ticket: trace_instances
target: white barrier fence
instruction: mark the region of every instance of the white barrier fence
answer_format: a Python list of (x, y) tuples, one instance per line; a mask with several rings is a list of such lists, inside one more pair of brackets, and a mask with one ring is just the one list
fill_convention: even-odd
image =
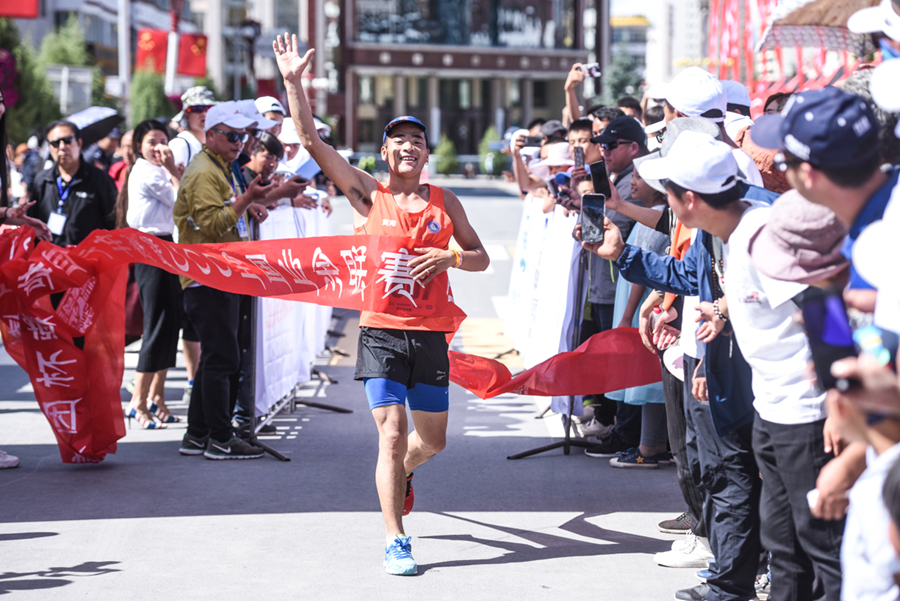
[[(297, 384), (305, 383), (311, 379), (311, 365), (315, 357), (324, 350), (326, 337), (332, 315), (332, 308), (305, 303), (269, 298), (258, 298), (256, 321), (255, 401), (257, 414), (266, 414), (279, 401), (292, 392)], [(320, 209), (311, 210), (288, 207), (279, 207), (269, 212), (268, 218), (259, 227), (260, 240), (332, 236), (332, 220)]]
[[(581, 325), (573, 323), (573, 310), (577, 287), (581, 246), (571, 236), (577, 220), (576, 214), (565, 216), (563, 208), (556, 205), (554, 212), (545, 214), (542, 210), (543, 201), (529, 195), (523, 203), (523, 213), (517, 240), (508, 296), (508, 311), (505, 317), (504, 334), (511, 339), (522, 357), (525, 369), (530, 368), (561, 352), (572, 350), (571, 343), (574, 328)], [(560, 413), (568, 413), (568, 397), (552, 397), (552, 409)], [(579, 302), (584, 303), (588, 286), (586, 278)], [(574, 414), (582, 415), (581, 402), (575, 402)]]

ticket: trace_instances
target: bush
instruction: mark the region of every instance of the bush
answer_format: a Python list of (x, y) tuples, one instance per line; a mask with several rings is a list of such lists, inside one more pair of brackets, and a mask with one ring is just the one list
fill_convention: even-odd
[(491, 126), (486, 130), (478, 148), (481, 164), (481, 172), (485, 174), (497, 176), (501, 175), (503, 170), (507, 168), (510, 157), (498, 151), (490, 150), (490, 142), (502, 141), (495, 127)]
[[(7, 105), (7, 114), (6, 125), (10, 143), (18, 144), (26, 141), (32, 129), (44, 127), (54, 120), (61, 118), (59, 103), (54, 97), (51, 85), (46, 76), (45, 71), (37, 66), (33, 49), (21, 41), (18, 30), (12, 19), (0, 19), (0, 48), (8, 49), (14, 57), (16, 74), (12, 84), (19, 96), (15, 102)], [(8, 95), (7, 102), (11, 102)]]
[(163, 116), (170, 117), (175, 113), (174, 108), (165, 93), (163, 77), (154, 71), (137, 71), (132, 78), (131, 98), (132, 104), (132, 115), (133, 123), (137, 124), (144, 120)]
[(442, 135), (439, 143), (433, 152), (436, 158), (436, 169), (438, 173), (445, 175), (455, 174), (459, 172), (459, 162), (454, 144), (446, 135)]

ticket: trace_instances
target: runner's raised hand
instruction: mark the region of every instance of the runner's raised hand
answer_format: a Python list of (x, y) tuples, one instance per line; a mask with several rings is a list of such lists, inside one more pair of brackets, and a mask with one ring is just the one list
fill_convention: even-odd
[(315, 50), (311, 47), (301, 58), (298, 53), (298, 45), (297, 36), (285, 33), (283, 37), (280, 34), (273, 43), (273, 47), (280, 72), (285, 79), (299, 80), (308, 65)]

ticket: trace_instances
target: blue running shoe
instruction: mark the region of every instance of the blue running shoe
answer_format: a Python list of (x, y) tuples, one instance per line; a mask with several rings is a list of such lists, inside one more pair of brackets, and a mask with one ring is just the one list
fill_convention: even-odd
[(417, 565), (411, 554), (411, 538), (406, 536), (397, 536), (390, 545), (386, 547), (384, 565), (387, 573), (393, 575), (417, 575)]

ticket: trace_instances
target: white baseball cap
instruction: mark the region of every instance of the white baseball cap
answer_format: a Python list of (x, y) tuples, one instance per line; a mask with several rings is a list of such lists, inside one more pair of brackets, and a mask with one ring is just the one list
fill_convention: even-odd
[(257, 108), (254, 100), (242, 100), (238, 101), (235, 101), (242, 115), (252, 120), (256, 123), (255, 128), (262, 130), (267, 130), (277, 125), (276, 121), (265, 118)]
[(732, 80), (720, 80), (720, 82), (724, 88), (726, 94), (727, 104), (730, 104), (744, 106), (749, 108), (751, 105), (751, 100), (749, 92), (746, 87), (742, 83)]
[(668, 84), (655, 84), (648, 93), (652, 92), (654, 98), (664, 99), (677, 111), (689, 117), (703, 117), (715, 122), (722, 122), (726, 113), (728, 100), (725, 90), (721, 82), (708, 72), (698, 67), (688, 67), (681, 72)]
[(276, 112), (285, 115), (287, 114), (281, 102), (275, 98), (270, 96), (265, 96), (256, 99), (255, 104), (258, 111), (262, 114), (269, 112)]
[(301, 141), (297, 132), (296, 127), (292, 119), (286, 119), (283, 123), (281, 132), (278, 136), (278, 139), (284, 144), (301, 144)]
[(314, 125), (317, 131), (321, 133), (326, 137), (330, 137), (332, 133), (332, 130), (330, 126), (314, 116)]
[[(870, 90), (874, 102), (881, 108), (888, 112), (895, 113), (900, 112), (900, 59), (885, 61), (875, 69), (870, 82)], [(893, 132), (900, 139), (900, 121)]]
[(238, 103), (231, 101), (220, 103), (211, 107), (206, 114), (205, 127), (205, 131), (208, 131), (214, 127), (221, 124), (237, 129), (244, 129), (256, 125), (256, 121), (246, 117), (241, 113)]
[(848, 19), (847, 27), (852, 33), (863, 34), (881, 32), (896, 41), (900, 41), (900, 15), (895, 12), (891, 0), (882, 0), (878, 6), (866, 8), (857, 11)]
[(646, 179), (669, 180), (688, 190), (704, 194), (714, 194), (726, 191), (732, 188), (738, 183), (740, 171), (731, 147), (707, 134), (690, 131), (684, 131), (679, 135), (666, 156), (658, 159), (645, 161), (640, 164), (638, 170), (641, 177)]

